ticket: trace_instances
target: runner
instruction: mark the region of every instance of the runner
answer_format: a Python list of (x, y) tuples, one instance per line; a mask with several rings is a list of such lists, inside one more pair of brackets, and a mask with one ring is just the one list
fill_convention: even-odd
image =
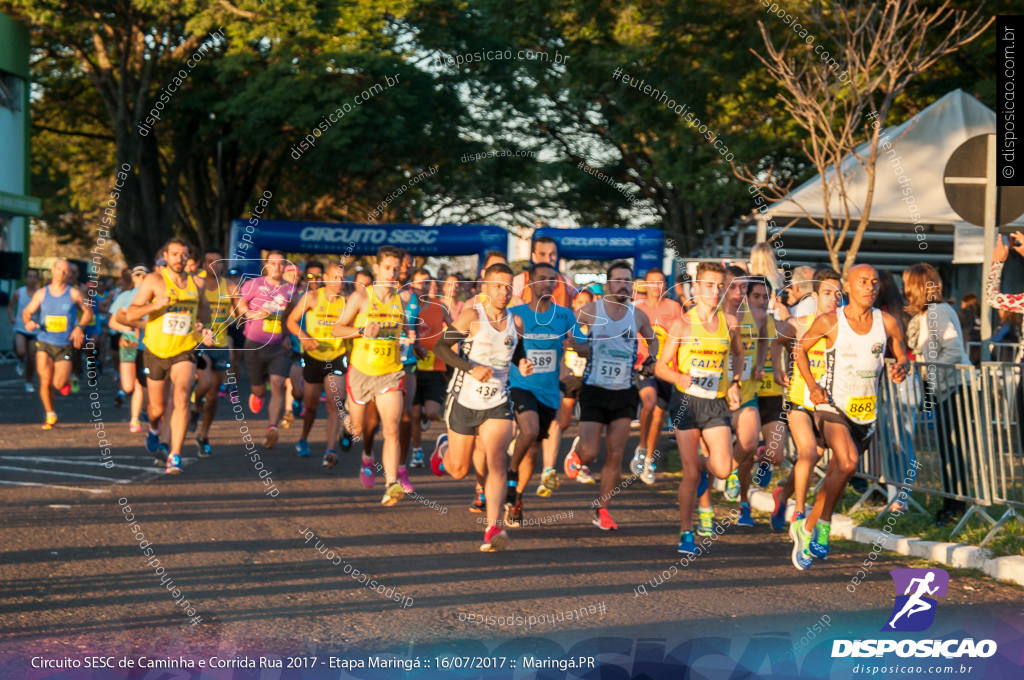
[[(54, 408), (52, 388), (65, 397), (72, 391), (69, 382), (72, 372), (73, 355), (82, 347), (84, 336), (84, 326), (88, 326), (94, 316), (91, 309), (78, 289), (70, 283), (71, 272), (68, 260), (58, 259), (51, 267), (51, 280), (48, 286), (37, 289), (21, 313), (22, 322), (27, 333), (36, 333), (36, 366), (40, 381), (39, 396), (46, 413), (43, 430), (51, 430), (58, 420)], [(41, 323), (35, 320), (38, 315)]]
[(413, 270), (413, 261), (411, 256), (406, 250), (401, 250), (402, 258), (399, 273), (400, 296), (405, 314), (405, 320), (400, 341), (400, 354), (405, 376), (399, 440), (400, 454), (397, 477), (405, 493), (413, 493), (414, 487), (409, 479), (406, 464), (408, 459), (413, 427), (413, 406), (417, 389), (417, 365), (421, 354), (425, 356), (425, 352), (418, 346), (418, 336), (420, 320), (420, 298), (427, 294), (426, 283), (430, 274), (418, 277), (418, 282), (410, 282)]
[(209, 308), (202, 292), (202, 281), (186, 274), (184, 270), (189, 251), (187, 243), (179, 238), (171, 238), (161, 251), (167, 265), (162, 272), (147, 275), (126, 314), (128, 324), (146, 317), (144, 366), (147, 378), (149, 430), (146, 439), (147, 450), (154, 453), (161, 451), (160, 426), (166, 411), (165, 381), (169, 380), (172, 392), (172, 406), (170, 416), (170, 439), (165, 472), (170, 475), (182, 472), (180, 455), (189, 419), (189, 396), (192, 390), (195, 370), (195, 349), (200, 342), (208, 347), (212, 342), (211, 330), (205, 327), (209, 322)]
[(130, 307), (149, 271), (144, 265), (138, 265), (129, 271), (132, 287), (121, 292), (115, 299), (110, 309), (109, 329), (118, 339), (118, 365), (120, 380), (119, 396), (130, 398), (130, 432), (137, 433), (142, 431), (140, 420), (143, 405), (145, 401), (145, 390), (146, 378), (144, 373), (143, 354), (145, 347), (141, 344), (140, 335), (145, 326), (144, 320), (136, 321), (133, 326), (126, 323), (127, 317), (118, 313)]
[[(765, 304), (750, 302), (749, 296), (754, 284), (739, 267), (729, 267), (726, 271), (724, 305), (725, 312), (740, 321), (739, 331), (742, 344), (742, 371), (741, 375), (740, 408), (732, 413), (731, 422), (735, 438), (733, 457), (736, 466), (726, 480), (725, 496), (728, 500), (740, 500), (740, 515), (736, 522), (737, 526), (754, 527), (749, 500), (749, 493), (754, 457), (757, 451), (761, 425), (757, 399), (757, 392), (764, 375), (763, 368), (768, 347), (766, 323)], [(744, 298), (748, 298), (746, 309), (740, 310)]]
[[(801, 571), (810, 568), (814, 557), (826, 559), (829, 548), (830, 523), (835, 506), (857, 468), (860, 456), (867, 448), (875, 430), (878, 378), (885, 366), (883, 357), (888, 344), (896, 361), (888, 367), (889, 378), (898, 385), (905, 378), (909, 366), (901, 327), (895, 317), (872, 307), (879, 291), (878, 275), (873, 266), (862, 264), (854, 266), (849, 272), (844, 287), (849, 296), (849, 304), (833, 312), (816, 317), (807, 332), (795, 346), (795, 360), (803, 379), (809, 386), (815, 421), (833, 455), (814, 505), (806, 520), (794, 522), (793, 565)], [(826, 340), (824, 375), (815, 380), (807, 354), (821, 338)]]
[[(650, 485), (656, 482), (656, 462), (657, 442), (662, 430), (665, 412), (672, 394), (672, 385), (654, 376), (639, 379), (638, 387), (641, 404), (640, 419), (640, 441), (634, 452), (634, 456), (630, 466), (631, 471), (645, 483)], [(665, 296), (666, 279), (660, 268), (653, 268), (646, 273), (643, 285), (644, 295), (634, 305), (646, 314), (658, 339), (659, 352), (663, 350), (667, 337), (667, 331), (675, 321), (682, 319), (682, 310), (679, 303)], [(640, 343), (637, 368), (650, 356), (646, 343)]]
[[(563, 274), (557, 272), (558, 257), (557, 242), (551, 237), (543, 236), (532, 241), (530, 258), (532, 264), (548, 264), (556, 269), (557, 278), (552, 295), (554, 304), (569, 308), (578, 291)], [(530, 288), (530, 270), (528, 269), (515, 277), (513, 281), (513, 295), (522, 299), (522, 303), (529, 303), (537, 292)], [(515, 306), (522, 304), (513, 300)]]
[(508, 474), (508, 496), (506, 500), (506, 524), (515, 527), (522, 523), (522, 496), (532, 476), (538, 451), (543, 446), (543, 471), (541, 486), (551, 493), (559, 486), (555, 467), (561, 435), (557, 414), (561, 399), (558, 377), (563, 358), (563, 348), (570, 334), (580, 341), (584, 339), (571, 309), (553, 303), (552, 294), (558, 281), (557, 272), (551, 264), (537, 262), (528, 269), (530, 303), (509, 308), (522, 327), (524, 351), (532, 366), (532, 372), (525, 376), (513, 364), (510, 375), (510, 395), (518, 428)]
[[(804, 519), (806, 498), (810, 477), (823, 452), (823, 442), (813, 419), (814, 406), (807, 386), (793, 362), (788, 371), (778, 371), (777, 380), (787, 388), (785, 408), (786, 420), (799, 456), (786, 480), (773, 491), (775, 507), (769, 520), (774, 531), (781, 531), (786, 525), (787, 500), (792, 496), (795, 501), (792, 519)], [(816, 316), (833, 313), (842, 301), (841, 276), (833, 270), (824, 268), (815, 273), (813, 295), (817, 311), (804, 317), (791, 317), (789, 321), (779, 324), (772, 351), (772, 364), (787, 367), (782, 350), (787, 350), (792, 357), (794, 343), (803, 337)], [(825, 341), (820, 339), (807, 353), (814, 381), (820, 379), (825, 369)]]
[[(709, 474), (725, 479), (733, 469), (731, 420), (730, 411), (740, 407), (743, 347), (738, 321), (733, 314), (718, 308), (725, 275), (724, 267), (716, 263), (703, 262), (698, 265), (690, 290), (696, 305), (669, 329), (667, 344), (657, 363), (657, 376), (676, 385), (670, 408), (683, 470), (683, 478), (678, 490), (680, 529), (679, 554), (697, 555), (692, 519), (695, 500), (708, 489)], [(698, 453), (701, 440), (706, 444), (708, 455), (703, 461)]]
[[(297, 417), (301, 417), (304, 392), (302, 362), (303, 349), (299, 340), (298, 336), (290, 333), (288, 339), (290, 363), (288, 377), (285, 384), (285, 408), (281, 424), (284, 429), (288, 429)], [(307, 282), (305, 289), (300, 286), (305, 281), (300, 275), (299, 266), (289, 262), (285, 267), (282, 277), (286, 283), (294, 286), (297, 295), (302, 291), (309, 290)], [(306, 322), (303, 316), (300, 320), (300, 326)]]
[[(316, 418), (321, 394), (326, 389), (327, 431), (326, 448), (321, 465), (329, 469), (338, 462), (334, 448), (338, 440), (341, 427), (341, 407), (344, 401), (344, 387), (346, 340), (334, 337), (331, 332), (346, 304), (342, 291), (344, 271), (339, 261), (330, 261), (327, 266), (323, 285), (309, 290), (302, 296), (287, 318), (287, 329), (300, 340), (303, 349), (302, 366), (304, 389), (302, 431), (296, 449), (299, 457), (307, 457), (311, 455), (307, 440)], [(305, 318), (305, 330), (300, 325), (301, 318)]]
[(244, 321), (244, 359), (250, 380), (249, 409), (255, 415), (262, 410), (266, 390), (266, 384), (269, 375), (271, 393), (268, 415), (268, 425), (262, 443), (265, 448), (271, 448), (279, 439), (278, 426), (282, 419), (285, 407), (285, 382), (288, 377), (291, 364), (290, 355), (290, 343), (286, 342), (283, 320), (289, 313), (295, 297), (295, 287), (282, 280), (286, 262), (282, 251), (273, 250), (268, 253), (263, 276), (247, 280), (241, 287), (241, 295), (237, 302), (237, 313)]
[[(373, 403), (380, 418), (384, 438), (382, 454), (386, 490), (381, 502), (385, 506), (394, 506), (405, 493), (397, 478), (400, 459), (399, 427), (404, 400), (404, 372), (400, 358), (399, 341), (406, 320), (400, 296), (396, 289), (398, 272), (401, 262), (401, 250), (392, 246), (382, 246), (377, 253), (377, 262), (373, 265), (374, 281), (367, 289), (356, 289), (350, 297), (332, 331), (335, 338), (355, 338), (346, 378), (347, 406), (355, 437), (361, 437), (365, 431), (364, 416), (368, 404)], [(374, 462), (364, 449), (360, 475), (364, 484), (372, 489), (374, 477)]]
[[(17, 358), (22, 362), (17, 367), (18, 374), (24, 377), (24, 386), (25, 392), (30, 393), (34, 392), (33, 382), (36, 362), (35, 334), (26, 330), (22, 314), (24, 310), (38, 289), (39, 283), (39, 272), (35, 269), (27, 269), (25, 273), (24, 285), (16, 289), (7, 308), (9, 320), (15, 330), (14, 347)], [(32, 320), (39, 325), (38, 312)]]
[[(593, 523), (604, 531), (618, 529), (607, 508), (621, 477), (622, 455), (638, 403), (635, 366), (638, 349), (638, 336), (646, 340), (653, 355), (657, 356), (658, 342), (647, 316), (631, 304), (633, 276), (631, 266), (622, 260), (609, 266), (604, 298), (582, 306), (577, 315), (579, 326), (590, 326), (590, 339), (584, 343), (578, 343), (574, 338), (570, 341), (579, 354), (589, 357), (579, 398), (581, 407), (579, 449), (570, 451), (564, 462), (565, 474), (571, 479), (576, 478), (582, 466), (594, 462), (599, 454), (602, 435), (606, 432), (605, 443), (606, 453), (600, 480), (600, 495), (597, 500)], [(656, 361), (649, 356), (641, 375), (650, 374)]]
[[(560, 389), (562, 397), (558, 415), (559, 427), (562, 432), (568, 430), (572, 422), (587, 363), (587, 358), (579, 355), (571, 345), (565, 348), (565, 358), (560, 367)], [(559, 486), (559, 479), (557, 473), (550, 475), (546, 468), (536, 492), (540, 497), (549, 497)], [(572, 302), (573, 315), (578, 315), (579, 310), (594, 300), (594, 294), (589, 290), (584, 289), (579, 292)], [(597, 483), (585, 464), (577, 474), (576, 481), (582, 483)], [(573, 439), (570, 451), (575, 451), (579, 443), (579, 436)], [(580, 331), (584, 336), (589, 332), (589, 327), (581, 326)]]
[(446, 373), (447, 365), (437, 357), (433, 351), (445, 328), (453, 323), (443, 303), (443, 299), (437, 296), (438, 281), (432, 280), (429, 271), (421, 268), (414, 273), (414, 283), (421, 285), (428, 284), (428, 295), (421, 299), (420, 313), (421, 333), (418, 342), (425, 354), (417, 362), (417, 387), (412, 409), (412, 458), (409, 467), (423, 467), (425, 462), (422, 450), (423, 421), (431, 422), (440, 420), (447, 389)]
[[(501, 526), (500, 514), (507, 487), (508, 448), (513, 436), (513, 418), (509, 399), (508, 380), (511, 363), (516, 362), (524, 376), (532, 374), (533, 364), (525, 357), (518, 339), (523, 335), (522, 320), (510, 313), (507, 307), (512, 291), (512, 271), (506, 264), (495, 263), (484, 272), (483, 294), (487, 303), (477, 301), (459, 315), (452, 327), (435, 346), (435, 353), (455, 370), (446, 406), (448, 429), (447, 447), (435, 452), (431, 462), (434, 473), (439, 476), (446, 471), (455, 479), (462, 479), (469, 471), (474, 448), (480, 444), (487, 460), (487, 475), (484, 483), (487, 525), (480, 551), (491, 552), (508, 548), (508, 534)], [(460, 341), (463, 346), (457, 356), (451, 346)]]
[[(787, 439), (787, 427), (784, 404), (784, 386), (775, 380), (774, 367), (770, 351), (765, 360), (762, 378), (758, 386), (757, 397), (761, 428), (761, 434), (764, 444), (758, 451), (757, 467), (753, 475), (753, 482), (766, 489), (771, 482), (772, 466), (783, 462), (784, 446)], [(770, 282), (754, 276), (749, 290), (748, 303), (753, 307), (760, 308), (766, 319), (766, 334), (763, 341), (771, 347), (777, 334), (774, 318), (768, 313), (771, 296)]]
[(227, 334), (227, 329), (230, 324), (234, 303), (226, 278), (226, 262), (218, 249), (208, 249), (202, 257), (203, 268), (198, 276), (204, 281), (204, 294), (210, 310), (213, 338), (211, 346), (200, 348), (198, 352), (196, 388), (194, 394), (195, 408), (201, 408), (201, 420), (196, 437), (197, 454), (199, 458), (211, 457), (212, 453), (208, 435), (218, 407), (218, 396), (221, 387), (226, 381), (226, 371), (232, 366)]

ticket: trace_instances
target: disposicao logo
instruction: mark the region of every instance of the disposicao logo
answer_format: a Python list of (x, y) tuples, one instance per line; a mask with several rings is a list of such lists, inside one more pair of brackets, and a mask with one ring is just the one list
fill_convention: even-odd
[[(918, 632), (926, 630), (933, 624), (937, 607), (937, 598), (946, 598), (950, 575), (943, 569), (892, 569), (890, 574), (894, 582), (896, 595), (894, 606), (886, 624), (880, 630), (884, 632)], [(962, 639), (888, 640), (871, 639), (867, 640), (833, 640), (832, 658), (843, 657), (880, 657), (889, 653), (895, 653), (900, 657), (935, 657), (954, 658), (959, 657), (984, 658), (993, 656), (998, 649), (994, 640), (983, 640), (976, 642), (971, 638)]]

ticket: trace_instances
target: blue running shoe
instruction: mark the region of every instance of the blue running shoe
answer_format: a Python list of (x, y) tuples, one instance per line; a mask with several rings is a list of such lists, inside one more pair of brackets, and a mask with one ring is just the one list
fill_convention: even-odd
[(685, 531), (680, 533), (680, 539), (677, 550), (678, 553), (693, 557), (697, 557), (697, 547), (694, 538), (694, 531)]
[(165, 470), (165, 474), (181, 474), (182, 470), (180, 456), (176, 454), (168, 456)]
[(346, 430), (342, 427), (342, 432), (339, 443), (339, 447), (344, 451), (350, 450), (352, 442), (352, 435)]
[(707, 490), (710, 484), (708, 475), (706, 471), (702, 471), (700, 481), (698, 485), (697, 492), (697, 496), (698, 498), (704, 494)]
[(748, 503), (741, 503), (740, 508), (740, 514), (739, 518), (736, 522), (737, 526), (748, 527), (754, 527), (755, 523), (751, 515), (751, 509)]
[(770, 523), (772, 530), (777, 532), (782, 531), (785, 525), (785, 515), (787, 508), (787, 503), (782, 499), (783, 487), (776, 487), (772, 494), (775, 503), (775, 507), (770, 517)]
[(823, 560), (827, 559), (829, 551), (830, 522), (818, 521), (814, 529), (813, 536), (809, 545), (809, 550), (814, 557)]
[(767, 487), (771, 481), (772, 473), (771, 463), (766, 460), (762, 460), (758, 465), (754, 472), (752, 479), (753, 482), (763, 489)]
[(799, 570), (807, 570), (812, 566), (813, 560), (813, 556), (810, 551), (811, 535), (803, 528), (803, 519), (793, 521), (791, 528), (791, 533), (794, 538), (794, 543), (792, 553), (792, 564)]
[(795, 535), (794, 528), (798, 523), (803, 521), (806, 517), (806, 513), (800, 513), (794, 515), (791, 520), (789, 528), (789, 534), (791, 539), (795, 541)]
[(299, 400), (293, 400), (291, 410), (294, 417), (297, 418), (301, 416), (302, 408), (302, 402)]
[(160, 445), (159, 432), (154, 432), (151, 430), (147, 430), (146, 440), (146, 447), (149, 452), (156, 453)]
[(740, 485), (737, 473), (734, 469), (726, 479), (724, 493), (725, 498), (734, 502), (738, 500), (740, 493)]
[(297, 452), (298, 457), (302, 458), (306, 458), (311, 457), (311, 452), (309, 448), (308, 444), (306, 440), (299, 440), (295, 447)]

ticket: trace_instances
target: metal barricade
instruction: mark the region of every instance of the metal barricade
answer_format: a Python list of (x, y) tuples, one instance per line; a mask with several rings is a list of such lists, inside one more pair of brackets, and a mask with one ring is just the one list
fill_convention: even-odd
[(1024, 524), (1024, 496), (1024, 443), (1022, 439), (1021, 416), (1024, 411), (1024, 397), (1022, 393), (1022, 364), (984, 362), (980, 370), (981, 380), (979, 399), (982, 406), (981, 418), (978, 424), (979, 439), (983, 438), (985, 463), (990, 474), (992, 502), (1008, 507), (981, 544), (984, 545), (1012, 518)]

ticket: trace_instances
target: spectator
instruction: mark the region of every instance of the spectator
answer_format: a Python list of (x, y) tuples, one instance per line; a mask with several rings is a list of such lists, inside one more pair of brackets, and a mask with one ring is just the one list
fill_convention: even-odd
[(790, 317), (803, 318), (816, 311), (816, 302), (813, 296), (814, 288), (813, 282), (815, 271), (812, 267), (802, 265), (793, 269), (790, 284), (785, 290), (782, 304), (787, 308), (781, 311), (781, 317), (777, 320), (784, 321)]
[[(933, 411), (940, 456), (943, 491), (949, 494), (966, 495), (966, 467), (963, 456), (964, 442), (960, 442), (957, 421), (964, 407), (959, 373), (954, 369), (937, 366), (933, 364), (970, 364), (963, 342), (963, 333), (955, 310), (942, 297), (942, 282), (937, 271), (929, 264), (922, 263), (913, 265), (902, 273), (907, 302), (906, 310), (911, 316), (907, 337), (913, 339), (907, 347), (917, 356), (919, 361), (930, 366), (926, 375), (935, 377), (925, 390), (924, 408)], [(940, 526), (955, 521), (966, 509), (964, 502), (946, 497), (934, 520)]]
[[(1002, 236), (998, 236), (992, 255), (993, 261), (985, 286), (986, 300), (989, 305), (998, 310), (1019, 314), (1024, 311), (1024, 293), (1003, 294), (999, 292), (1000, 288), (1002, 271), (1010, 249)], [(1013, 250), (1024, 257), (1024, 233), (1017, 231), (1012, 234)], [(1019, 329), (1019, 320), (1016, 325)], [(1018, 331), (1018, 341), (1020, 336)]]
[(1014, 361), (1015, 350), (1006, 345), (1018, 345), (1021, 338), (1021, 323), (1019, 314), (1003, 309), (998, 309), (998, 316), (1000, 325), (992, 336), (991, 341), (994, 345), (992, 356), (992, 361), (1009, 362)]
[(959, 319), (964, 335), (965, 345), (972, 364), (980, 367), (981, 314), (980, 301), (974, 293), (967, 293), (962, 297)]

